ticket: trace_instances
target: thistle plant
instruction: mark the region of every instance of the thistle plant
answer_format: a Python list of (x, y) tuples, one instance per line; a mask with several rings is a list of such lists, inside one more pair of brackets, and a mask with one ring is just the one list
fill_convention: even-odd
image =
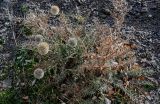
[[(111, 28), (105, 25), (100, 24), (96, 20), (94, 26), (89, 27), (85, 26), (74, 25), (68, 21), (66, 17), (62, 13), (59, 18), (60, 22), (58, 26), (52, 27), (51, 26), (48, 21), (50, 16), (44, 13), (39, 14), (37, 13), (32, 13), (28, 14), (26, 19), (24, 22), (25, 26), (32, 27), (30, 30), (24, 28), (24, 33), (28, 34), (29, 37), (33, 44), (31, 44), (34, 48), (25, 49), (21, 49), (16, 52), (16, 56), (15, 61), (9, 70), (1, 73), (7, 73), (13, 68), (13, 87), (9, 91), (10, 95), (3, 93), (2, 97), (0, 92), (0, 104), (13, 104), (13, 102), (16, 104), (26, 103), (41, 104), (63, 104), (61, 103), (70, 104), (111, 104), (109, 103), (118, 104), (133, 104), (137, 103), (137, 99), (139, 99), (139, 95), (143, 95), (143, 93), (155, 89), (158, 85), (155, 86), (155, 82), (148, 82), (153, 79), (148, 78), (153, 72), (149, 70), (143, 70), (139, 64), (136, 59), (135, 52), (132, 50), (139, 46), (128, 42), (128, 41), (121, 38), (124, 32), (121, 32), (124, 16), (126, 12), (125, 4), (124, 0), (113, 0), (113, 6), (115, 6), (112, 16), (114, 16), (116, 21), (115, 25)], [(59, 6), (53, 5), (50, 10), (51, 15), (58, 15), (60, 11)], [(11, 101), (11, 103), (2, 103), (2, 99), (8, 99), (5, 101)], [(36, 46), (37, 52), (33, 50)], [(44, 42), (44, 38), (45, 38), (47, 42)], [(4, 98), (5, 94), (8, 97)], [(49, 50), (51, 52), (48, 54)], [(40, 80), (36, 82), (37, 79)], [(82, 18), (78, 18), (81, 20)], [(6, 77), (6, 75), (2, 77)]]

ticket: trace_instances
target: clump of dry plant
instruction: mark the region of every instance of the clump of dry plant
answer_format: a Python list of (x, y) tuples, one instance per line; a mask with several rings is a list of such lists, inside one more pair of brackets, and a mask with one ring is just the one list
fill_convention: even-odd
[[(95, 69), (101, 71), (102, 73), (105, 72), (110, 69), (115, 70), (129, 70), (133, 69), (134, 64), (135, 66), (136, 60), (135, 54), (133, 50), (134, 49), (138, 47), (134, 44), (132, 44), (122, 39), (118, 36), (120, 33), (117, 33), (118, 35), (112, 35), (112, 32), (109, 31), (112, 30), (105, 26), (100, 25), (102, 26), (97, 26), (99, 27), (95, 34), (96, 34), (97, 39), (94, 45), (95, 49), (94, 49), (95, 51), (94, 52), (90, 52), (90, 51), (85, 53), (84, 58), (85, 56), (84, 65), (85, 69), (93, 71), (93, 69)], [(104, 35), (105, 34), (107, 35)]]
[(127, 14), (128, 10), (128, 5), (126, 1), (127, 0), (113, 0), (113, 3), (112, 1), (114, 8), (114, 9), (112, 13), (111, 14), (112, 16), (115, 20), (115, 26), (118, 28), (116, 29), (120, 28), (119, 29), (123, 27), (124, 26), (122, 26), (125, 19), (125, 15)]
[(44, 35), (48, 33), (49, 29), (49, 25), (48, 22), (49, 16), (47, 14), (43, 13), (38, 13), (31, 11), (28, 15), (27, 13), (26, 19), (25, 19), (23, 24), (28, 27), (30, 27), (34, 35), (35, 34), (40, 34)]
[[(35, 36), (34, 38), (39, 34), (37, 38), (38, 42), (34, 44), (30, 44), (33, 48), (26, 49), (21, 49), (17, 51), (14, 68), (17, 68), (15, 72), (17, 76), (15, 78), (15, 83), (13, 89), (19, 95), (15, 94), (17, 98), (14, 99), (21, 98), (31, 102), (32, 103), (47, 103), (60, 104), (64, 103), (71, 104), (94, 104), (105, 103), (105, 99), (108, 98), (114, 103), (119, 103), (119, 98), (121, 102), (128, 103), (130, 100), (137, 103), (135, 100), (137, 97), (137, 95), (143, 95), (141, 88), (137, 87), (136, 81), (144, 81), (145, 77), (138, 73), (142, 72), (140, 65), (136, 61), (135, 52), (132, 50), (138, 48), (138, 46), (127, 41), (121, 38), (122, 33), (121, 29), (123, 26), (124, 18), (127, 11), (127, 5), (125, 0), (113, 0), (114, 11), (110, 14), (115, 18), (115, 24), (112, 28), (101, 24), (96, 20), (91, 27), (87, 27), (84, 22), (83, 18), (77, 17), (81, 21), (81, 25), (74, 26), (69, 19), (65, 14), (61, 13), (58, 18), (61, 23), (57, 26), (50, 26), (48, 23), (49, 15), (42, 13), (37, 14), (33, 12), (29, 13), (24, 21), (24, 25), (31, 27), (32, 30)], [(52, 6), (51, 11), (53, 15), (58, 15), (60, 11), (57, 6)], [(35, 78), (40, 80), (33, 84), (30, 84)], [(24, 86), (20, 86), (22, 82)], [(35, 50), (35, 45), (38, 50)], [(136, 92), (135, 96), (133, 92)], [(118, 99), (118, 102), (114, 101)], [(44, 75), (44, 70), (45, 72), (45, 78)], [(18, 77), (19, 79), (17, 83)]]

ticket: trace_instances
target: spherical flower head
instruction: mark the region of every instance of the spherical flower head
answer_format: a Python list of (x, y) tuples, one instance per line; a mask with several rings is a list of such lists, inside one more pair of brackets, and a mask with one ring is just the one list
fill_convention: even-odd
[(40, 42), (37, 46), (38, 53), (42, 55), (46, 55), (49, 51), (49, 47), (48, 43), (44, 42)]
[(44, 71), (42, 69), (38, 68), (35, 70), (34, 71), (34, 76), (36, 79), (40, 79), (44, 77)]
[(45, 38), (41, 35), (35, 35), (34, 39), (37, 41), (42, 42), (44, 39)]
[(55, 5), (51, 6), (51, 14), (54, 15), (58, 15), (60, 11), (59, 7)]
[(30, 39), (34, 41), (41, 42), (45, 39), (44, 38), (42, 35), (33, 35), (29, 37)]
[(78, 41), (77, 40), (76, 38), (70, 38), (69, 37), (68, 42), (69, 45), (74, 47), (77, 46)]

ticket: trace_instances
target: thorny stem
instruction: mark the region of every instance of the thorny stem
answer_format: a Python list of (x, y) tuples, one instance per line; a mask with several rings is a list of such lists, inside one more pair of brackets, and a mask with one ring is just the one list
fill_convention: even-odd
[(12, 3), (8, 3), (12, 1), (8, 1), (7, 7), (7, 11), (8, 15), (11, 25), (9, 26), (11, 26), (12, 34), (14, 41), (17, 47), (17, 43), (15, 35), (14, 29), (13, 25), (14, 27), (13, 22), (13, 10), (11, 9), (12, 7)]

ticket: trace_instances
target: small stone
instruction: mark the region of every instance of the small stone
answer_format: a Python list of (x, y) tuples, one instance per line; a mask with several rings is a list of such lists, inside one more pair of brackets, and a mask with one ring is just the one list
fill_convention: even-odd
[(154, 16), (150, 14), (149, 13), (148, 17), (151, 18)]
[(158, 92), (160, 95), (160, 88), (158, 88)]
[(151, 100), (152, 99), (151, 96), (147, 95), (146, 98), (147, 96), (148, 100)]
[(92, 100), (96, 100), (97, 98), (95, 95), (93, 98), (92, 96)]
[(150, 104), (149, 101), (145, 100), (145, 104)]
[(25, 84), (26, 83), (21, 83), (21, 86), (24, 86)]
[(30, 98), (27, 96), (22, 97), (23, 100), (28, 100)]
[(110, 100), (107, 98), (105, 98), (105, 104), (111, 104), (111, 100)]
[(5, 31), (8, 29), (6, 27), (2, 29), (1, 28), (0, 33), (6, 32)]

